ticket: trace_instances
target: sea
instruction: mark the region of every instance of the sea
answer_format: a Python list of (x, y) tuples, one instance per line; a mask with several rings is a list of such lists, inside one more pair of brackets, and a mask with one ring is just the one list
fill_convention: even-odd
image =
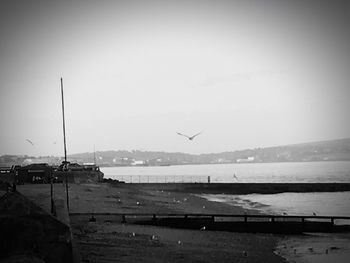
[[(228, 164), (183, 165), (151, 167), (102, 167), (105, 177), (124, 181), (128, 183), (175, 183), (188, 182), (205, 183), (209, 182), (218, 183), (350, 183), (350, 161), (329, 161), (325, 162), (297, 162), (275, 163), (250, 163)], [(216, 194), (201, 194), (202, 197), (214, 202), (223, 202), (228, 204), (271, 214), (306, 215), (341, 216), (350, 216), (350, 192), (330, 192), (318, 193), (314, 192), (302, 193), (256, 194), (238, 195)], [(341, 234), (305, 233), (301, 236), (288, 236), (277, 245), (275, 253), (284, 257), (288, 262), (305, 263), (327, 262), (340, 263), (350, 262), (350, 233)], [(339, 224), (350, 224), (349, 220), (345, 221), (342, 220), (334, 223)]]
[[(102, 167), (101, 169), (104, 173), (106, 178), (118, 179), (130, 183), (176, 183), (187, 182), (205, 183), (209, 181), (213, 183), (350, 183), (350, 161), (330, 161), (326, 162), (301, 162), (267, 163), (215, 164), (195, 165), (151, 166), (115, 167)], [(269, 194), (229, 195), (202, 195), (208, 200), (241, 206), (247, 209), (261, 210), (262, 212), (279, 214), (286, 213), (292, 215), (311, 215), (314, 213), (318, 215), (337, 216), (350, 216), (350, 192), (327, 192), (325, 193), (291, 193)]]
[(174, 182), (178, 183), (183, 182), (207, 182), (209, 176), (211, 182), (220, 183), (231, 183), (235, 182), (248, 183), (293, 183), (298, 182), (302, 183), (333, 182), (350, 182), (350, 161), (341, 161), (333, 162), (329, 161), (327, 162), (302, 162), (268, 163), (247, 163), (188, 165), (158, 166), (142, 166), (120, 167), (101, 167), (102, 172), (104, 172), (106, 178), (118, 179), (130, 183), (169, 183)]

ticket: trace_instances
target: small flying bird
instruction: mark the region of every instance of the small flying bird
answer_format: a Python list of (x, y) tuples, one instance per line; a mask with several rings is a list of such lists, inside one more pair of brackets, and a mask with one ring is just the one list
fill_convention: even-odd
[(31, 140), (27, 139), (25, 140), (28, 142), (33, 146), (34, 146), (34, 144)]
[(200, 132), (192, 136), (190, 136), (177, 132), (177, 134), (185, 137), (192, 141), (194, 138), (200, 134), (202, 133)]
[(317, 215), (314, 211), (313, 214), (313, 216), (316, 216)]

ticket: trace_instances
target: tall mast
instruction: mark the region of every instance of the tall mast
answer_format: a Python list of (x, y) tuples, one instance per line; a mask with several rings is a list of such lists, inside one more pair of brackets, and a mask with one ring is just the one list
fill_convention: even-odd
[(61, 88), (62, 106), (63, 125), (64, 147), (64, 165), (63, 167), (65, 172), (65, 176), (66, 182), (65, 181), (66, 189), (66, 193), (67, 205), (68, 213), (69, 211), (69, 195), (68, 186), (68, 182), (67, 163), (67, 156), (66, 143), (65, 124), (65, 118), (64, 103), (63, 84), (63, 80), (62, 78), (60, 79), (61, 83)]

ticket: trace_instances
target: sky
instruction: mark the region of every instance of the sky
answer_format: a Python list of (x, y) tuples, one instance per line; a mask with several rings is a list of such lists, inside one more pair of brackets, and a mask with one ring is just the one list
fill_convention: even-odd
[[(68, 154), (87, 152), (109, 150), (141, 150), (194, 153), (198, 154), (317, 141), (350, 137), (350, 90), (349, 86), (350, 72), (350, 10), (345, 1), (308, 1), (238, 0), (136, 1), (37, 1), (3, 0), (0, 4), (0, 119), (1, 123), (0, 154), (24, 154), (38, 156), (50, 155), (63, 156), (63, 150), (60, 79), (63, 78), (65, 102), (67, 146)], [(191, 135), (203, 132), (191, 142), (175, 132)]]

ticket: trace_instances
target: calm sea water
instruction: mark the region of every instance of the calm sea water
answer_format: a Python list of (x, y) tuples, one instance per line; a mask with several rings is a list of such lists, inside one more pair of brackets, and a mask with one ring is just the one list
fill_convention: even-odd
[[(156, 167), (116, 167), (100, 168), (105, 174), (105, 178), (112, 178), (134, 183), (143, 182), (156, 182), (160, 183), (167, 182), (207, 182), (209, 175), (211, 182), (237, 182), (250, 183), (257, 182), (274, 183), (317, 182), (321, 183), (332, 182), (350, 182), (350, 161), (339, 162), (309, 162), (287, 163), (264, 163), (242, 164), (227, 164), (187, 165)], [(260, 194), (238, 195), (202, 195), (209, 200), (219, 202), (225, 202), (229, 204), (241, 206), (245, 208), (257, 209), (267, 213), (274, 213), (278, 214), (287, 213), (293, 215), (311, 215), (315, 213), (319, 215), (337, 215), (350, 216), (350, 192), (338, 192), (334, 193), (290, 193), (272, 194), (264, 195)]]
[(207, 182), (209, 175), (211, 182), (230, 183), (234, 182), (251, 183), (257, 182), (274, 183), (280, 182), (281, 183), (303, 182), (307, 183), (312, 182), (350, 182), (350, 161), (337, 162), (305, 162), (283, 163), (268, 163), (236, 164), (218, 164), (196, 165), (184, 165), (151, 167), (102, 167), (101, 169), (104, 173), (106, 178), (118, 179), (130, 183), (148, 182), (152, 183), (189, 182)]

